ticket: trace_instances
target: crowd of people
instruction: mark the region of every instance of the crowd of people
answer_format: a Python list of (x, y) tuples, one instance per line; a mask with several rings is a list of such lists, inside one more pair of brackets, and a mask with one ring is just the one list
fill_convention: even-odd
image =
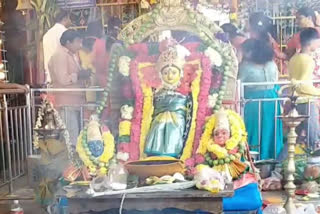
[[(108, 21), (108, 35), (105, 35), (104, 29), (102, 24), (102, 20), (95, 20), (89, 23), (85, 32), (81, 32), (67, 28), (71, 26), (70, 15), (67, 11), (61, 10), (56, 17), (56, 24), (46, 32), (43, 38), (44, 65), (45, 69), (45, 81), (48, 86), (54, 88), (76, 88), (105, 87), (109, 70), (107, 69), (109, 58), (108, 52), (110, 51), (111, 46), (115, 41), (114, 36), (120, 28), (121, 21), (111, 17)], [(80, 112), (79, 105), (85, 104), (85, 96), (80, 92), (69, 92), (65, 93), (54, 93), (56, 106), (64, 106), (63, 108), (59, 108), (61, 116), (66, 122), (67, 127), (70, 131), (70, 138), (71, 142), (76, 142), (80, 129)]]
[[(305, 121), (297, 128), (298, 136), (298, 142), (307, 145), (311, 149), (315, 149), (319, 148), (319, 135), (320, 131), (319, 122), (319, 110), (318, 103), (312, 100), (320, 95), (320, 90), (312, 81), (320, 79), (319, 71), (320, 65), (320, 29), (317, 24), (318, 22), (317, 13), (310, 8), (303, 7), (297, 11), (297, 23), (300, 30), (288, 41), (287, 48), (282, 52), (274, 34), (272, 19), (259, 12), (251, 14), (248, 22), (247, 33), (241, 33), (233, 24), (225, 24), (221, 27), (229, 37), (231, 43), (235, 48), (239, 62), (239, 68), (238, 79), (245, 83), (252, 83), (277, 82), (279, 78), (280, 70), (284, 73), (288, 73), (289, 79), (296, 88), (296, 93), (299, 97), (297, 108), (298, 112), (303, 115), (309, 115), (310, 119)], [(260, 151), (260, 158), (264, 159), (279, 158), (284, 145), (283, 126), (281, 120), (276, 118), (282, 113), (280, 102), (274, 101), (265, 101), (260, 103), (256, 102), (250, 102), (246, 103), (244, 111), (245, 122), (248, 133), (248, 141), (252, 150)], [(279, 96), (279, 85), (260, 85), (258, 86), (249, 86), (245, 87), (244, 95), (246, 99), (277, 99)]]

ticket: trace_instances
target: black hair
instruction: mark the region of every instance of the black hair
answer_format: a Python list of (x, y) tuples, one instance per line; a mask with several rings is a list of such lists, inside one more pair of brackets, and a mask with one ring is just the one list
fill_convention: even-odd
[(82, 42), (82, 47), (87, 49), (91, 51), (92, 51), (94, 44), (96, 40), (95, 38), (84, 38)]
[(65, 10), (61, 10), (56, 14), (55, 18), (55, 22), (57, 23), (61, 23), (59, 22), (63, 21), (64, 18), (68, 18), (70, 14), (69, 13), (69, 12)]
[(81, 35), (81, 34), (74, 30), (68, 29), (70, 30), (66, 30), (62, 35), (60, 39), (60, 42), (62, 46), (65, 46), (67, 43), (68, 42), (72, 43), (76, 38), (82, 38)]
[(312, 20), (315, 25), (316, 21), (316, 16), (315, 11), (311, 8), (307, 7), (304, 7), (300, 8), (297, 12), (298, 15), (301, 15), (307, 17), (311, 17)]
[(92, 36), (100, 38), (102, 36), (103, 32), (104, 28), (103, 30), (102, 20), (100, 19), (101, 20), (94, 21), (89, 23), (86, 31), (86, 36)]
[(120, 29), (122, 24), (122, 22), (119, 18), (115, 17), (108, 17), (108, 21), (107, 23), (108, 29), (106, 37), (107, 40), (106, 44), (106, 48), (108, 51), (111, 50), (112, 45), (117, 42), (118, 29), (116, 29), (116, 27)]
[(263, 65), (270, 61), (272, 61), (274, 56), (274, 52), (270, 44), (265, 42), (266, 41), (255, 39), (247, 39), (242, 45), (242, 50), (244, 53), (248, 53), (249, 56), (247, 60), (260, 65)]
[(320, 38), (319, 34), (317, 30), (313, 28), (307, 28), (303, 30), (302, 31), (300, 34), (300, 42), (302, 47), (305, 47), (309, 45), (312, 40), (315, 40)]
[(250, 29), (258, 35), (258, 39), (264, 40), (270, 42), (269, 33), (273, 38), (275, 35), (273, 27), (272, 19), (265, 15), (264, 14), (263, 12), (255, 12), (250, 15), (249, 20)]
[(236, 37), (237, 36), (243, 36), (239, 31), (239, 29), (234, 25), (230, 23), (225, 23), (227, 24), (223, 24), (221, 27), (224, 32), (228, 34), (229, 39), (232, 39)]

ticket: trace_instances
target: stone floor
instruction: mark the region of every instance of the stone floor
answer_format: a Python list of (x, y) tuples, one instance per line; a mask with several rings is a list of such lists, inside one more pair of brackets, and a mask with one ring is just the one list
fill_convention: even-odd
[[(40, 207), (40, 205), (35, 202), (33, 196), (33, 190), (28, 187), (27, 177), (23, 177), (18, 179), (14, 182), (14, 193), (12, 196), (8, 196), (8, 188), (6, 187), (0, 188), (0, 214), (9, 214), (10, 205), (14, 199), (19, 199), (21, 205), (22, 205), (25, 214), (43, 214), (47, 213)], [(263, 192), (262, 194), (264, 200), (268, 201), (273, 204), (284, 204), (286, 199), (286, 194), (282, 191), (275, 191), (271, 192)], [(315, 199), (307, 201), (302, 200), (302, 197), (297, 197), (297, 204), (302, 204), (311, 203), (316, 206), (320, 205), (320, 199)]]

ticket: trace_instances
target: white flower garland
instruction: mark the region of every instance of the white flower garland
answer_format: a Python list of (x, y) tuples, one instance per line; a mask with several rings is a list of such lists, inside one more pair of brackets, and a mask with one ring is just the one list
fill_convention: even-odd
[(63, 137), (65, 141), (67, 148), (68, 152), (68, 156), (70, 160), (73, 160), (74, 154), (73, 150), (71, 146), (70, 139), (69, 131), (67, 130), (66, 126), (60, 116), (57, 110), (53, 107), (52, 103), (45, 99), (46, 100), (43, 100), (42, 104), (38, 112), (38, 115), (36, 123), (34, 128), (33, 139), (33, 144), (35, 149), (39, 149), (39, 136), (36, 130), (41, 128), (42, 124), (41, 122), (45, 113), (46, 106), (48, 103), (51, 107), (53, 111), (54, 117), (55, 117), (57, 122), (57, 127), (55, 128), (63, 129)]

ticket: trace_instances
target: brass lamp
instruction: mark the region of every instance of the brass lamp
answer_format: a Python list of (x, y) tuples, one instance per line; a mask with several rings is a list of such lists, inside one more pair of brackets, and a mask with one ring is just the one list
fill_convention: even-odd
[(33, 9), (32, 4), (31, 6), (30, 0), (18, 0), (18, 5), (16, 9), (17, 10), (29, 10)]

